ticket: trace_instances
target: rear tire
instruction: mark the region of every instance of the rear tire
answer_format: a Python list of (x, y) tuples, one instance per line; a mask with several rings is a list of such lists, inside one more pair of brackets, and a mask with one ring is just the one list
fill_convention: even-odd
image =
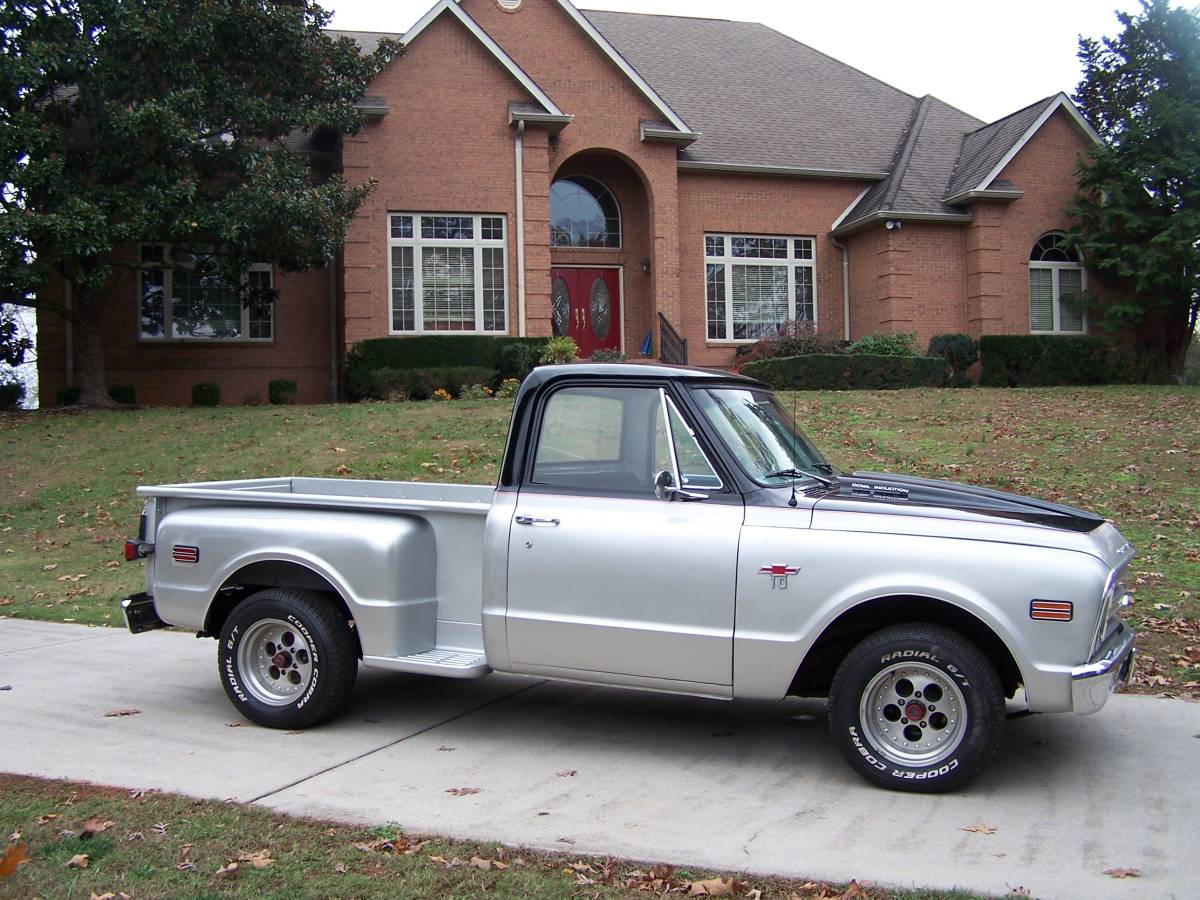
[(1003, 691), (993, 666), (976, 646), (951, 629), (931, 624), (894, 625), (869, 636), (848, 653), (835, 674), (828, 703), (830, 728), (837, 747), (852, 767), (868, 781), (887, 788), (924, 793), (944, 792), (963, 786), (983, 768), (997, 750), (1003, 736), (1005, 711)]
[(342, 709), (351, 695), (357, 674), (357, 651), (348, 621), (324, 594), (312, 591), (274, 588), (257, 593), (235, 606), (223, 625), (218, 646), (218, 663), (222, 684), (233, 705), (251, 721), (267, 727), (294, 730), (323, 722)]

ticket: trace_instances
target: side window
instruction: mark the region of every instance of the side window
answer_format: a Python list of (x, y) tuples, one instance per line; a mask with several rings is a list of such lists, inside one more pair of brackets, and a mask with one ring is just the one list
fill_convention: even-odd
[[(674, 438), (682, 486), (706, 490), (716, 490), (722, 487), (721, 480), (704, 455), (692, 431), (684, 422), (673, 402), (668, 400), (667, 405), (669, 412), (671, 431), (670, 437)], [(672, 471), (671, 452), (668, 433), (664, 425), (661, 403), (656, 414), (655, 431), (655, 471)]]
[(557, 391), (549, 399), (544, 410), (534, 461), (531, 483), (583, 491), (596, 490), (615, 493), (653, 494), (653, 423), (659, 396), (656, 388), (623, 388), (573, 387)]

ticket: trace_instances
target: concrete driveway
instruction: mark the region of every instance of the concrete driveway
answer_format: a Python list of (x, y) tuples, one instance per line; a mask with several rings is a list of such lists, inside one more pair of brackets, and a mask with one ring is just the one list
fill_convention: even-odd
[[(1019, 886), (1046, 898), (1195, 897), (1194, 859), (1200, 839), (1200, 704), (1122, 695), (1093, 717), (1036, 716), (1011, 721), (999, 758), (965, 793), (937, 796), (905, 795), (869, 787), (845, 766), (829, 739), (820, 703), (721, 703), (496, 675), (467, 682), (362, 670), (354, 702), (339, 721), (304, 733), (285, 733), (256, 727), (235, 714), (217, 679), (215, 642), (162, 631), (134, 637), (120, 630), (9, 620), (0, 621), (0, 690), (0, 770), (259, 803), (280, 811), (364, 823), (397, 822), (409, 830), (584, 853), (795, 877), (967, 888), (1004, 895)], [(1140, 868), (1141, 879), (1112, 880), (1101, 873), (1112, 867)], [(133, 717), (105, 718), (103, 713), (122, 706), (142, 711)], [(459, 797), (446, 792), (456, 787), (480, 787), (481, 793)], [(991, 835), (962, 830), (979, 822), (997, 829)]]

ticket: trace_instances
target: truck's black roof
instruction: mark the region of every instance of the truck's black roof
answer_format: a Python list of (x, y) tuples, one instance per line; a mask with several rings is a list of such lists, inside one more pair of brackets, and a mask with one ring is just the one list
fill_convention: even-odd
[(549, 381), (566, 376), (575, 377), (616, 376), (622, 378), (662, 379), (666, 378), (699, 381), (723, 380), (743, 383), (748, 385), (763, 386), (760, 382), (742, 375), (726, 371), (656, 364), (624, 363), (601, 363), (582, 362), (570, 364), (539, 366), (529, 374), (522, 385), (522, 392), (535, 389)]

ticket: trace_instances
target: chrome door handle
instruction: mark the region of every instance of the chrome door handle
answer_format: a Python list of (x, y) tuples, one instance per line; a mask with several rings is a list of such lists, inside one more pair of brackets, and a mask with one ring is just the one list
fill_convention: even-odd
[(526, 515), (519, 515), (514, 518), (517, 524), (532, 526), (552, 527), (560, 525), (560, 520), (556, 518), (535, 517)]

